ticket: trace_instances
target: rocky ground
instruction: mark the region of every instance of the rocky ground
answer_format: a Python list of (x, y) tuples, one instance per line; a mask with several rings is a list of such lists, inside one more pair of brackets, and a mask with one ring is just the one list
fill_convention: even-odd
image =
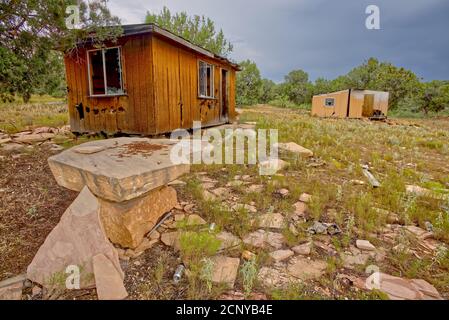
[[(129, 299), (293, 299), (412, 299), (449, 298), (449, 190), (449, 123), (448, 119), (376, 123), (361, 121), (317, 119), (296, 112), (265, 107), (243, 112), (240, 121), (260, 128), (278, 128), (281, 143), (281, 155), (287, 166), (275, 176), (260, 176), (255, 165), (193, 165), (192, 172), (171, 184), (178, 192), (178, 204), (159, 227), (135, 250), (118, 249)], [(31, 142), (31, 137), (12, 136), (13, 141), (4, 141), (0, 150), (2, 174), (0, 184), (1, 207), (0, 224), (1, 231), (0, 252), (3, 261), (0, 267), (0, 280), (23, 273), (38, 248), (76, 194), (57, 186), (50, 173), (46, 161), (47, 157), (59, 149), (53, 142), (69, 146), (73, 144), (67, 136), (41, 129), (54, 135)], [(23, 298), (41, 298), (96, 299), (95, 290), (71, 292), (43, 292), (32, 284), (23, 292)], [(186, 269), (177, 284), (172, 279), (178, 265), (184, 265)], [(375, 189), (367, 170), (380, 184)]]

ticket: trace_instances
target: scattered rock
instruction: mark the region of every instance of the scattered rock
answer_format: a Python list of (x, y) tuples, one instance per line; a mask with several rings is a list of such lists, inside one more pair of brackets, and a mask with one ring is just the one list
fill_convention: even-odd
[(399, 217), (398, 215), (390, 211), (379, 208), (373, 208), (374, 211), (381, 215), (385, 216), (387, 223), (392, 224), (397, 224), (400, 222)]
[(24, 145), (16, 143), (7, 143), (2, 145), (2, 150), (8, 152), (19, 152), (23, 150), (24, 149)]
[(228, 188), (223, 187), (219, 187), (211, 191), (215, 196), (222, 198), (226, 198), (230, 196), (231, 192)]
[(424, 240), (432, 238), (434, 236), (432, 232), (429, 232), (423, 229), (416, 226), (405, 226), (404, 229), (408, 232), (415, 236), (417, 238), (421, 240)]
[(316, 279), (323, 275), (327, 265), (325, 261), (317, 260), (311, 260), (304, 258), (298, 257), (292, 258), (292, 259), (287, 267), (287, 272), (292, 276), (302, 280)]
[(255, 213), (257, 212), (257, 208), (254, 206), (247, 204), (234, 204), (231, 208), (232, 210), (237, 211), (244, 209), (245, 210), (251, 213)]
[(288, 250), (277, 250), (270, 253), (270, 257), (274, 259), (277, 262), (283, 261), (289, 258), (294, 255), (294, 252), (291, 250), (286, 249)]
[(153, 230), (150, 234), (147, 235), (147, 238), (151, 240), (156, 240), (160, 239), (160, 235), (161, 236), (159, 232), (157, 230)]
[(245, 249), (242, 253), (242, 258), (245, 260), (251, 260), (256, 258), (256, 254), (250, 251), (246, 250)]
[(56, 152), (64, 150), (64, 147), (61, 146), (57, 144), (51, 144), (50, 146), (50, 150)]
[(365, 185), (365, 182), (361, 180), (350, 180), (350, 184), (351, 183), (355, 185)]
[(414, 195), (420, 197), (426, 197), (436, 199), (444, 200), (448, 200), (449, 199), (449, 195), (447, 194), (442, 194), (419, 186), (413, 185), (406, 185), (406, 193)]
[(158, 239), (155, 239), (151, 240), (147, 238), (144, 238), (140, 245), (135, 249), (134, 250), (137, 254), (145, 251), (151, 248), (154, 244), (158, 242)]
[(300, 201), (293, 204), (294, 208), (294, 215), (298, 217), (304, 217), (305, 215), (305, 211), (307, 210), (307, 206), (304, 202)]
[[(202, 189), (206, 191), (207, 190), (215, 187), (215, 183), (211, 183), (207, 182), (208, 183), (202, 183), (201, 185)], [(203, 194), (204, 196), (204, 191)]]
[(244, 243), (255, 247), (261, 248), (272, 247), (276, 249), (280, 249), (285, 241), (284, 237), (281, 233), (268, 232), (262, 229), (260, 229), (247, 235), (243, 240)]
[(193, 209), (195, 206), (195, 204), (186, 204), (184, 207), (184, 211), (187, 213), (192, 213), (194, 212)]
[(370, 255), (366, 253), (353, 254), (343, 253), (342, 252), (341, 256), (343, 263), (343, 265), (347, 268), (351, 268), (356, 265), (365, 265), (370, 257)]
[(301, 156), (309, 157), (313, 157), (313, 153), (312, 151), (301, 146), (293, 142), (289, 142), (287, 143), (278, 143), (277, 145), (280, 150), (282, 150), (297, 154)]
[(10, 138), (1, 138), (0, 141), (0, 145), (11, 142), (13, 140)]
[(284, 216), (278, 213), (267, 213), (269, 214), (264, 214), (258, 217), (258, 226), (262, 228), (283, 229), (285, 226), (285, 221)]
[(216, 200), (216, 196), (207, 190), (203, 190), (202, 193), (203, 199), (207, 201), (211, 201)]
[(284, 198), (288, 196), (290, 192), (288, 189), (283, 188), (278, 190), (277, 189), (276, 194), (277, 194)]
[(58, 133), (59, 130), (57, 128), (47, 127), (38, 127), (33, 130), (34, 135), (35, 134), (52, 133)]
[(184, 220), (186, 216), (184, 213), (178, 213), (174, 215), (174, 221), (177, 222)]
[(22, 298), (22, 290), (24, 287), (24, 283), (26, 279), (26, 275), (23, 274), (21, 275), (10, 278), (7, 279), (0, 282), (0, 300), (21, 300)]
[(93, 257), (93, 267), (96, 285), (96, 289), (99, 300), (120, 300), (126, 298), (128, 294), (123, 284), (123, 274), (116, 269), (114, 265), (106, 256), (102, 254), (98, 254)]
[(308, 203), (312, 200), (312, 196), (311, 195), (306, 193), (302, 193), (299, 198), (299, 201), (306, 203)]
[(259, 173), (262, 175), (272, 175), (276, 174), (277, 171), (285, 169), (289, 164), (289, 163), (280, 159), (268, 159), (270, 160), (263, 161), (259, 163)]
[(294, 247), (291, 249), (296, 253), (302, 255), (308, 255), (312, 252), (311, 251), (313, 244), (312, 242), (308, 242)]
[(187, 217), (187, 225), (190, 226), (203, 225), (207, 223), (203, 218), (196, 214), (192, 214)]
[(356, 247), (361, 250), (370, 251), (374, 251), (376, 249), (374, 245), (373, 245), (367, 240), (362, 240), (358, 239), (357, 241), (356, 239)]
[(56, 135), (52, 133), (42, 133), (40, 134), (30, 134), (22, 135), (15, 137), (14, 136), (14, 141), (19, 143), (32, 144), (46, 141), (51, 139)]
[(264, 185), (250, 185), (247, 190), (248, 192), (253, 193), (261, 193), (264, 189)]
[(289, 226), (289, 230), (293, 235), (297, 236), (299, 233), (297, 229), (293, 223), (290, 223)]
[(172, 232), (162, 233), (160, 239), (162, 243), (168, 246), (173, 247), (177, 250), (179, 249), (179, 233), (175, 231), (176, 232)]
[(71, 265), (79, 266), (81, 270), (80, 279), (80, 288), (92, 287), (95, 283), (92, 276), (93, 272), (92, 257), (98, 254), (102, 254), (111, 261), (120, 274), (121, 272), (117, 251), (108, 240), (101, 225), (98, 212), (99, 210), (99, 205), (95, 196), (85, 187), (74, 201), (65, 212), (62, 216), (60, 221), (47, 237), (30, 264), (27, 269), (27, 277), (32, 281), (45, 286), (53, 285), (54, 277), (61, 273), (65, 274), (66, 268)]
[(32, 296), (37, 296), (41, 294), (42, 292), (42, 288), (38, 286), (33, 286), (32, 289)]
[(229, 291), (225, 293), (221, 295), (220, 294), (219, 300), (245, 300), (246, 298), (250, 300), (266, 300), (268, 299), (266, 295), (262, 293), (260, 293), (254, 292), (249, 295), (249, 297), (245, 297), (244, 293), (243, 293), (239, 291)]
[(185, 186), (186, 184), (186, 182), (179, 180), (175, 180), (170, 182), (169, 181), (168, 186)]
[(280, 270), (276, 268), (262, 267), (259, 271), (258, 276), (258, 280), (262, 286), (269, 289), (272, 288), (281, 288), (294, 283), (298, 282), (298, 280), (287, 274), (284, 270)]
[(228, 182), (226, 185), (226, 187), (238, 187), (243, 185), (244, 183), (243, 181), (239, 180), (235, 180)]
[(228, 287), (233, 288), (237, 275), (240, 262), (240, 259), (223, 256), (216, 256), (212, 258), (212, 260), (214, 265), (212, 275), (212, 281), (215, 283), (225, 283)]
[(374, 272), (366, 281), (366, 288), (370, 290), (377, 289), (387, 294), (391, 300), (442, 300), (441, 296), (433, 286), (424, 280), (420, 279), (413, 279), (411, 280), (393, 276), (384, 273)]
[(216, 235), (216, 238), (221, 241), (220, 250), (228, 249), (231, 248), (239, 246), (241, 243), (241, 239), (229, 232), (223, 231)]

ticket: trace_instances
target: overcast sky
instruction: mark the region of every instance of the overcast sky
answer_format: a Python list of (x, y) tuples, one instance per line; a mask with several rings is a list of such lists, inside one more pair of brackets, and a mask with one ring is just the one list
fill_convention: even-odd
[[(277, 82), (282, 81), (285, 74), (294, 69), (302, 69), (309, 73), (311, 80), (321, 77), (332, 79), (347, 72), (371, 56), (410, 69), (426, 80), (439, 79), (449, 79), (449, 0), (255, 0), (110, 0), (109, 5), (112, 13), (120, 17), (123, 24), (139, 23), (143, 22), (146, 11), (159, 12), (165, 4), (172, 12), (186, 11), (190, 14), (206, 15), (215, 21), (217, 27), (222, 28), (226, 36), (235, 46), (230, 58), (239, 61), (247, 58), (256, 62), (263, 76)], [(365, 21), (368, 16), (365, 12), (366, 7), (373, 4), (380, 8), (380, 30), (368, 30), (365, 26)]]

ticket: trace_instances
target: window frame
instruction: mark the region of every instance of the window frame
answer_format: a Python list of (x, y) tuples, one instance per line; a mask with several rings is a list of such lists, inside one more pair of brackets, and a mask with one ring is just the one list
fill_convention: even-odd
[[(198, 98), (203, 99), (216, 99), (215, 96), (214, 78), (215, 74), (215, 65), (206, 61), (199, 59), (197, 65), (197, 70), (198, 80), (197, 84), (198, 88)], [(211, 68), (211, 76), (210, 81), (211, 81), (210, 85), (211, 91), (211, 96), (203, 95), (201, 94), (200, 89), (201, 91), (200, 80), (200, 66), (202, 62)], [(207, 87), (207, 77), (206, 79), (206, 89)]]
[[(126, 95), (124, 81), (123, 73), (122, 54), (122, 46), (114, 46), (112, 47), (108, 47), (104, 48), (94, 49), (87, 50), (86, 54), (87, 58), (88, 80), (89, 88), (89, 97), (108, 97), (121, 96)], [(122, 93), (115, 93), (107, 94), (107, 79), (106, 68), (105, 55), (105, 51), (111, 49), (118, 49), (119, 55), (119, 68), (120, 72), (119, 72), (121, 88)], [(91, 75), (91, 67), (90, 52), (94, 52), (97, 51), (101, 51), (102, 55), (103, 67), (103, 73), (105, 90), (105, 94), (93, 94), (92, 80)]]
[[(326, 107), (335, 107), (335, 98), (333, 97), (329, 98), (325, 98), (324, 105)], [(332, 104), (330, 105), (327, 104), (328, 99), (329, 100), (332, 100)]]

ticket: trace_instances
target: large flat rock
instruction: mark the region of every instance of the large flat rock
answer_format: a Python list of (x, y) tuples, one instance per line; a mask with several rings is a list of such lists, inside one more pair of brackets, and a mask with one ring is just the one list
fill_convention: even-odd
[(125, 137), (88, 142), (72, 148), (49, 158), (49, 164), (58, 184), (71, 190), (80, 191), (84, 186), (88, 186), (92, 193), (99, 197), (110, 201), (119, 202), (133, 199), (176, 179), (183, 174), (189, 172), (189, 164), (174, 164), (170, 159), (170, 151), (177, 142), (166, 139), (132, 138)]
[(95, 255), (102, 254), (109, 259), (123, 278), (124, 276), (121, 270), (117, 251), (108, 240), (103, 230), (99, 217), (99, 205), (97, 199), (86, 186), (62, 216), (60, 221), (47, 237), (42, 246), (41, 246), (27, 269), (27, 278), (46, 287), (60, 287), (65, 288), (67, 278), (71, 275), (67, 271), (69, 266), (76, 266), (79, 268), (80, 282), (80, 288), (87, 288), (95, 286), (95, 279), (93, 275), (93, 264), (92, 260)]

